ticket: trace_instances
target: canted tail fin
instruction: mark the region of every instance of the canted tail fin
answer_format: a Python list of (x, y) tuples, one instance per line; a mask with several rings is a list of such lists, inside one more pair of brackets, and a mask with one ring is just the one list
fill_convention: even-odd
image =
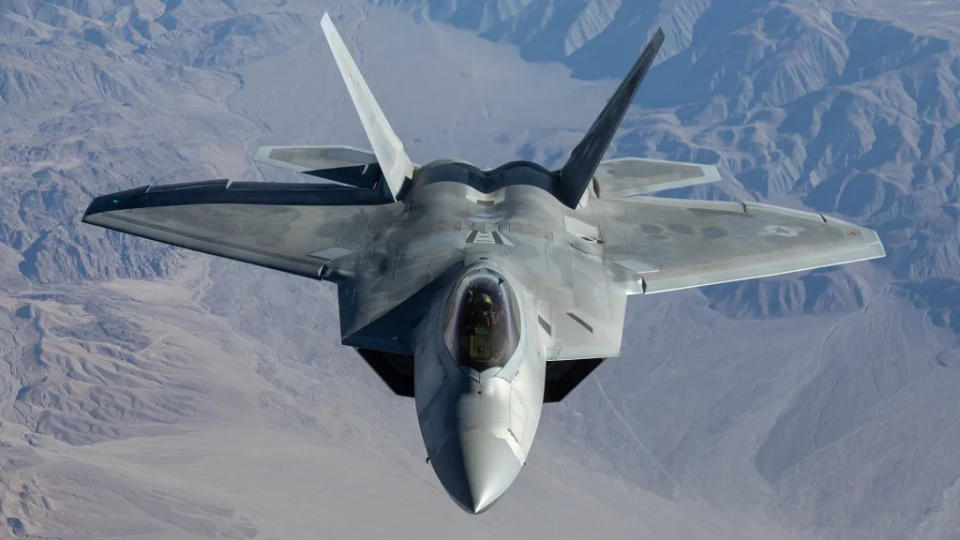
[(578, 145), (574, 148), (569, 159), (560, 172), (560, 200), (569, 207), (574, 208), (578, 205), (615, 133), (641, 82), (651, 66), (664, 39), (663, 31), (658, 28), (643, 52)]
[(396, 200), (407, 179), (412, 177), (414, 166), (405, 152), (402, 142), (394, 132), (351, 56), (328, 14), (324, 13), (321, 22), (321, 26), (351, 98), (360, 118), (361, 122), (391, 193)]

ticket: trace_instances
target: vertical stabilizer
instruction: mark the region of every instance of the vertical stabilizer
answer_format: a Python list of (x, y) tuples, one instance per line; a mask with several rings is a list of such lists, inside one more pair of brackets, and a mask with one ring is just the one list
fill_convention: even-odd
[(576, 208), (589, 184), (594, 173), (613, 137), (642, 80), (651, 66), (664, 39), (663, 31), (659, 27), (636, 62), (579, 144), (574, 148), (569, 159), (560, 172), (560, 200), (569, 207)]
[(405, 152), (402, 142), (391, 127), (356, 65), (328, 14), (324, 13), (321, 22), (321, 26), (373, 150), (394, 200), (402, 189), (407, 178), (411, 178), (414, 166)]

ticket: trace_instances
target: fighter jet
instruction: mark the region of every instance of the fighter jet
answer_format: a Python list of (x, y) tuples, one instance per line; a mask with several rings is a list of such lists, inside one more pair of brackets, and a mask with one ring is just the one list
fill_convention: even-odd
[(553, 171), (530, 161), (512, 161), (492, 169), (446, 158), (415, 165), (408, 156), (327, 14), (320, 23), (372, 150), (340, 146), (261, 147), (254, 160), (329, 180), (324, 183), (264, 183), (221, 180), (136, 188), (95, 198), (84, 215), (85, 222), (178, 246), (337, 284), (342, 343), (354, 348), (395, 394), (413, 397), (428, 460), (448, 494), (466, 511), (479, 514), (505, 493), (527, 460), (544, 404), (561, 401), (605, 359), (619, 356), (627, 298), (884, 257), (883, 245), (873, 231), (825, 215), (757, 203), (652, 197), (655, 192), (721, 180), (715, 166), (629, 157), (602, 159), (664, 39), (659, 29), (562, 167)]

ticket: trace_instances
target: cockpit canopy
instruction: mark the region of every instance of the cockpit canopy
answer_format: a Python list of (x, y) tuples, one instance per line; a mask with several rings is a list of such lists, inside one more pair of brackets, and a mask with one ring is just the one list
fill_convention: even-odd
[(520, 339), (520, 316), (514, 293), (503, 277), (491, 269), (482, 269), (465, 276), (451, 294), (447, 302), (443, 334), (446, 347), (459, 365), (482, 371), (505, 365), (516, 349)]

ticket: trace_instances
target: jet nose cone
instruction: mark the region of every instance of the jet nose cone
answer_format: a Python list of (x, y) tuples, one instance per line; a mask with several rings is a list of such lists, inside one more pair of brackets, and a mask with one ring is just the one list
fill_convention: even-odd
[(490, 507), (509, 487), (517, 476), (522, 464), (505, 440), (497, 437), (489, 432), (475, 431), (449, 437), (437, 455), (431, 457), (431, 462), (438, 477), (445, 488), (454, 500), (467, 511), (477, 514)]

